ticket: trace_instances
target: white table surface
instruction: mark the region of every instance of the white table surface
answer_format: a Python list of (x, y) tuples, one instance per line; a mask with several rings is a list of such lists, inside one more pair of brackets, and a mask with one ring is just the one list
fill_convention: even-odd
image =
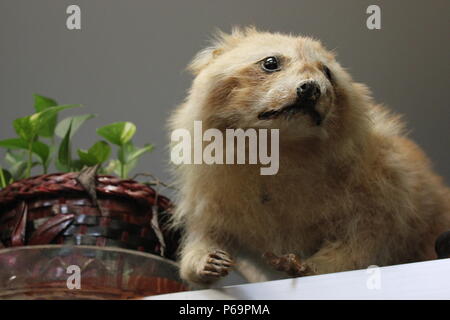
[(313, 276), (257, 283), (238, 285), (213, 289), (192, 291), (155, 296), (144, 298), (155, 300), (168, 299), (172, 300), (209, 299), (251, 299), (284, 300), (293, 299), (298, 300), (307, 299), (445, 299), (450, 300), (450, 259), (438, 260), (391, 266), (375, 269), (368, 269)]

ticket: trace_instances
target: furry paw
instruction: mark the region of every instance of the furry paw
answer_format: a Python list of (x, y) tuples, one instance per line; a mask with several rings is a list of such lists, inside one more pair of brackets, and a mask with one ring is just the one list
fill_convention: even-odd
[(263, 259), (276, 270), (287, 273), (290, 277), (298, 277), (303, 276), (310, 275), (314, 274), (313, 270), (306, 264), (301, 261), (299, 257), (294, 254), (289, 254), (283, 255), (279, 257), (271, 252), (267, 252), (263, 254)]
[(230, 256), (227, 252), (220, 250), (214, 250), (208, 254), (204, 262), (199, 271), (198, 275), (201, 280), (206, 283), (210, 283), (218, 280), (222, 277), (225, 277), (229, 272), (233, 264), (232, 258)]

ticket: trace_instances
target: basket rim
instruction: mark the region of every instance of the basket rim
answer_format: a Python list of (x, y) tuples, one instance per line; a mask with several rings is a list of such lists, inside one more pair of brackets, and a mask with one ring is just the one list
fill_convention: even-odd
[[(76, 179), (78, 172), (70, 172), (68, 173), (55, 173), (43, 174), (16, 181), (4, 188), (0, 190), (0, 205), (4, 206), (13, 205), (14, 203), (26, 200), (33, 200), (40, 197), (50, 198), (55, 197), (60, 197), (64, 194), (69, 197), (74, 196), (90, 197)], [(151, 207), (155, 205), (155, 197), (158, 197), (157, 205), (164, 209), (168, 209), (173, 206), (172, 202), (166, 197), (158, 193), (151, 187), (132, 179), (123, 179), (110, 175), (96, 175), (96, 180), (97, 184), (96, 189), (99, 198), (117, 198), (128, 199)], [(26, 192), (21, 192), (19, 188), (27, 186), (28, 183), (29, 186)], [(133, 195), (136, 191), (146, 195), (138, 197)], [(51, 189), (45, 189), (44, 186), (51, 186)], [(41, 180), (48, 183), (37, 183)], [(32, 184), (35, 180), (36, 184)]]

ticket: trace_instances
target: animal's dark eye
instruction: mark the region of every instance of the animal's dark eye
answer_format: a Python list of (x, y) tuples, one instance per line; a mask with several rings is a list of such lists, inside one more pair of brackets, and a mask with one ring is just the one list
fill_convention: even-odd
[(331, 81), (332, 77), (332, 75), (330, 69), (326, 66), (324, 64), (323, 69), (323, 71), (326, 76), (328, 79), (329, 80)]
[(272, 56), (273, 57), (268, 57), (263, 60), (262, 63), (262, 68), (264, 71), (271, 72), (278, 71), (280, 68), (279, 62), (277, 58)]

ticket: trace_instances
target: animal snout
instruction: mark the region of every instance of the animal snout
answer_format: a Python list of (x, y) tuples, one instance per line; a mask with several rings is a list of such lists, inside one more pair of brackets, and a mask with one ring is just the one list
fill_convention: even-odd
[(315, 103), (320, 98), (321, 92), (320, 87), (318, 83), (314, 81), (305, 81), (298, 86), (297, 90), (297, 94), (298, 98), (302, 101), (308, 101), (312, 103)]

